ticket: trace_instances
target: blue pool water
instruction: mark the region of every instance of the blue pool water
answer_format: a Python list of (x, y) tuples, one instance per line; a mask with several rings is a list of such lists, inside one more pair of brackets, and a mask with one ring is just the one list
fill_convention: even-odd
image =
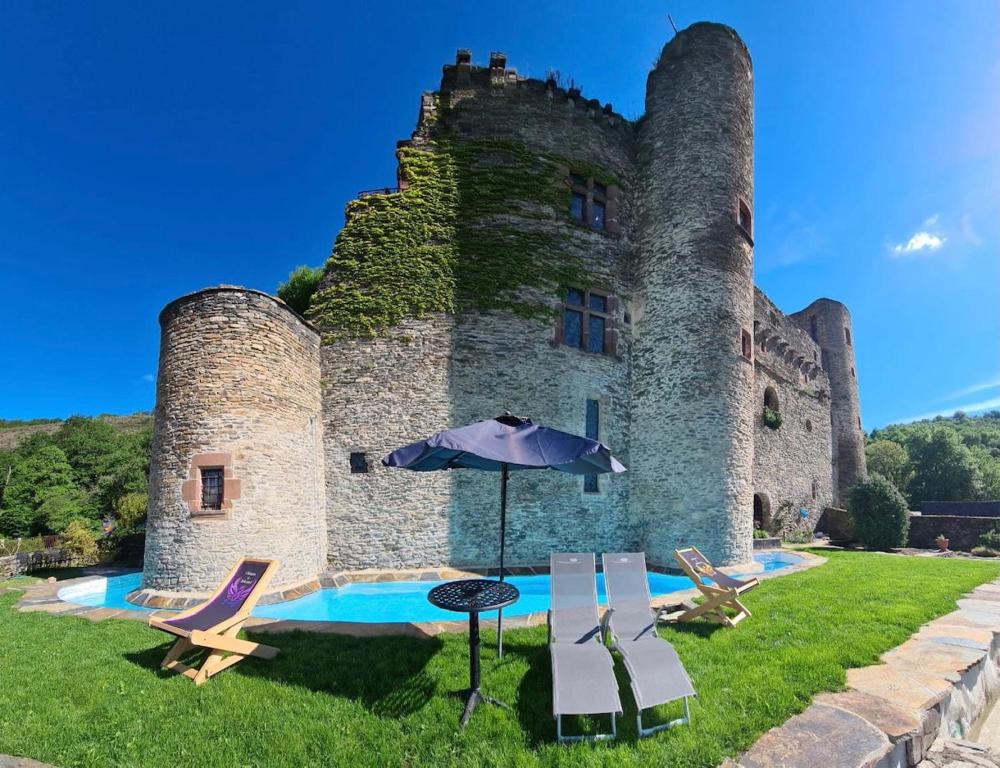
[[(427, 601), (427, 593), (441, 581), (413, 581), (407, 582), (351, 583), (339, 588), (323, 589), (295, 600), (269, 605), (258, 605), (252, 615), (266, 618), (306, 620), (360, 622), (424, 622), (462, 619), (461, 615), (437, 609)], [(59, 593), (60, 599), (82, 605), (115, 609), (144, 610), (126, 601), (125, 596), (141, 586), (141, 571), (114, 577), (100, 578), (63, 588)], [(549, 580), (547, 575), (509, 576), (508, 581), (519, 589), (521, 596), (518, 602), (504, 611), (506, 616), (516, 616), (548, 610)], [(692, 582), (687, 577), (648, 572), (651, 595), (659, 596), (692, 588)], [(802, 562), (800, 556), (784, 552), (759, 553), (753, 557), (767, 573)], [(602, 573), (597, 575), (598, 601), (606, 602)]]

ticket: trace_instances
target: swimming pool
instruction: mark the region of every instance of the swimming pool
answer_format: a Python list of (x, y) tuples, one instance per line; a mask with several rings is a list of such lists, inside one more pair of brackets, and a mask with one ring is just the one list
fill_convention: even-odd
[[(323, 589), (294, 600), (266, 605), (258, 605), (252, 614), (261, 618), (372, 623), (454, 621), (461, 616), (434, 607), (427, 600), (427, 593), (441, 581), (412, 581), (402, 582), (351, 583), (338, 588)], [(89, 581), (65, 587), (57, 595), (64, 601), (86, 606), (153, 612), (128, 602), (124, 597), (141, 586), (142, 573), (137, 572), (111, 577), (99, 577)], [(509, 576), (508, 581), (519, 589), (521, 596), (518, 602), (504, 611), (506, 616), (518, 616), (548, 610), (549, 577), (545, 575)], [(654, 597), (691, 589), (694, 585), (687, 577), (648, 572), (651, 593)], [(802, 562), (801, 556), (785, 552), (757, 553), (754, 558), (766, 572), (776, 571)], [(598, 601), (606, 602), (602, 573), (597, 575)], [(482, 614), (488, 618), (495, 613)]]

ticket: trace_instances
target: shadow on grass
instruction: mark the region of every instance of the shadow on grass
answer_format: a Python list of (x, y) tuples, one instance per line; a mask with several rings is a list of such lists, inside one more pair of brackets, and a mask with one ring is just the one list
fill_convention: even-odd
[[(412, 714), (426, 705), (435, 694), (436, 685), (426, 670), (426, 665), (442, 646), (441, 641), (434, 638), (424, 639), (402, 636), (360, 638), (337, 635), (294, 631), (286, 633), (247, 634), (250, 639), (278, 647), (281, 653), (273, 660), (246, 659), (219, 676), (236, 674), (300, 687), (312, 691), (357, 701), (374, 714), (383, 717), (396, 718)], [(173, 677), (176, 673), (160, 669), (160, 664), (172, 642), (125, 656), (127, 660), (164, 678)], [(202, 652), (193, 652), (192, 666), (200, 663)]]

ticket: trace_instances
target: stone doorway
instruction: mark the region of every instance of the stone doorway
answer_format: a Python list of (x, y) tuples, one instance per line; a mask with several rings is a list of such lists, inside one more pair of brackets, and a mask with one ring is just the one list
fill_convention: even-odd
[(766, 494), (760, 493), (755, 493), (753, 497), (753, 523), (755, 529), (767, 530), (772, 521), (769, 500)]

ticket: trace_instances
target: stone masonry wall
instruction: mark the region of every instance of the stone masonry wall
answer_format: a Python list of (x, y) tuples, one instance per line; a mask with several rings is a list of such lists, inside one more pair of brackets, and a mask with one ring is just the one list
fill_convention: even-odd
[[(318, 334), (284, 304), (264, 293), (222, 286), (204, 290), (171, 302), (161, 313), (161, 343), (150, 479), (150, 499), (144, 562), (144, 588), (163, 591), (200, 592), (212, 590), (241, 556), (278, 558), (279, 566), (271, 587), (276, 589), (314, 577), (326, 567), (322, 436)], [(193, 512), (182, 491), (196, 455), (228, 456), (239, 491), (227, 510), (203, 516)]]
[(752, 546), (753, 366), (741, 353), (741, 334), (751, 332), (753, 322), (752, 243), (736, 222), (740, 200), (753, 207), (753, 88), (750, 56), (733, 30), (716, 24), (697, 24), (679, 33), (665, 48), (647, 83), (646, 114), (639, 125), (640, 213), (636, 271), (642, 312), (636, 312), (633, 369), (631, 515), (643, 527), (646, 552), (652, 561), (670, 562), (674, 548), (694, 543), (711, 559), (726, 565), (751, 560)]
[[(833, 504), (832, 442), (830, 412), (829, 379), (819, 366), (820, 348), (812, 339), (783, 315), (759, 289), (755, 292), (754, 352), (755, 374), (754, 421), (755, 425), (754, 460), (754, 492), (761, 498), (766, 529), (786, 534), (796, 530), (813, 530), (824, 508)], [(765, 392), (770, 387), (776, 392), (782, 425), (776, 430), (765, 425), (763, 415)], [(809, 516), (803, 519), (800, 514), (801, 509), (807, 510)]]
[(998, 522), (997, 518), (947, 515), (920, 515), (912, 514), (910, 518), (910, 525), (908, 542), (910, 547), (936, 549), (935, 539), (942, 534), (949, 539), (949, 548), (958, 551), (968, 551), (979, 545), (979, 536), (994, 529)]
[(867, 476), (864, 448), (864, 433), (862, 428), (853, 343), (853, 331), (849, 312), (843, 304), (829, 299), (819, 299), (804, 310), (789, 316), (799, 327), (817, 341), (822, 350), (821, 363), (830, 380), (831, 416), (833, 435), (833, 459), (835, 467), (834, 492), (837, 504), (844, 507), (850, 487)]
[[(557, 300), (527, 286), (522, 291), (553, 307), (552, 319), (525, 319), (503, 311), (446, 316), (439, 314), (403, 322), (389, 338), (335, 342), (322, 349), (324, 413), (330, 562), (337, 568), (389, 568), (495, 564), (498, 555), (499, 475), (469, 471), (417, 473), (381, 468), (380, 459), (393, 449), (446, 428), (499, 415), (506, 411), (576, 433), (583, 433), (587, 398), (599, 399), (601, 415), (600, 437), (628, 465), (630, 332), (624, 318), (629, 306), (628, 235), (633, 213), (629, 184), (632, 177), (631, 126), (621, 119), (592, 113), (583, 102), (546, 91), (544, 84), (506, 76), (490, 87), (475, 76), (465, 82), (448, 66), (442, 83), (444, 115), (430, 115), (428, 97), (413, 141), (416, 147), (442, 130), (467, 138), (505, 138), (565, 159), (569, 169), (598, 166), (620, 183), (617, 218), (621, 232), (595, 231), (566, 219), (566, 211), (546, 211), (534, 216), (506, 215), (502, 226), (554, 236), (565, 254), (577, 256), (594, 282), (579, 289), (598, 289), (614, 296), (615, 355), (597, 355), (556, 343)], [(618, 549), (637, 545), (627, 519), (628, 478), (600, 478), (598, 494), (583, 493), (583, 479), (548, 471), (513, 473), (509, 485), (508, 564), (543, 564), (553, 549)], [(371, 471), (352, 474), (347, 461), (350, 451), (368, 454)]]

